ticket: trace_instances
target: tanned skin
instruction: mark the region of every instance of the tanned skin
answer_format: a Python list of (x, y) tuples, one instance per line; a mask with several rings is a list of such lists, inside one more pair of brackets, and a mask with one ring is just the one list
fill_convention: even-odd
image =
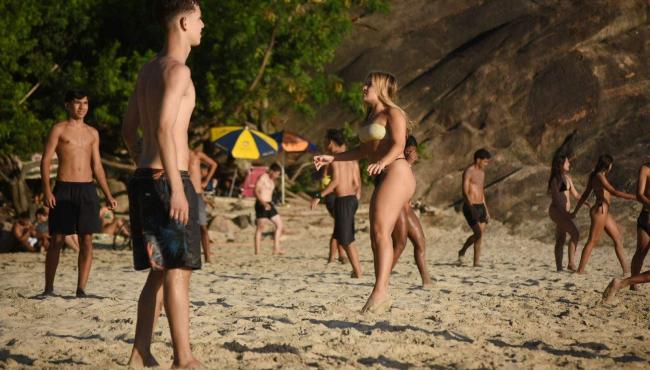
[[(163, 169), (171, 187), (169, 218), (187, 225), (189, 214), (188, 202), (185, 195), (180, 172), (188, 170), (190, 152), (188, 144), (188, 127), (195, 104), (195, 91), (189, 67), (185, 64), (192, 47), (199, 45), (203, 26), (200, 7), (195, 6), (193, 10), (176, 16), (167, 24), (167, 35), (163, 49), (157, 57), (145, 64), (139, 73), (135, 90), (129, 101), (122, 128), (123, 138), (134, 160), (139, 168)], [(191, 270), (186, 268), (162, 269), (152, 268), (139, 298), (135, 339), (129, 363), (131, 367), (159, 366), (150, 349), (152, 335), (163, 304), (169, 322), (174, 354), (173, 367), (186, 368), (202, 367), (201, 363), (192, 355), (189, 336), (189, 289)], [(138, 131), (142, 131), (142, 145), (140, 148)]]

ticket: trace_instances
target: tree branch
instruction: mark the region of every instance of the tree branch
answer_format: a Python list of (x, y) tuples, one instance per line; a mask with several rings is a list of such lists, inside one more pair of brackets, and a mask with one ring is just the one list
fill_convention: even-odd
[(256, 89), (264, 75), (265, 70), (270, 60), (275, 42), (278, 26), (278, 24), (276, 24), (273, 29), (263, 57), (262, 61), (258, 70), (255, 78), (252, 82), (248, 88), (246, 92), (234, 110), (232, 115), (236, 116), (240, 113), (243, 108), (243, 104), (245, 99)]

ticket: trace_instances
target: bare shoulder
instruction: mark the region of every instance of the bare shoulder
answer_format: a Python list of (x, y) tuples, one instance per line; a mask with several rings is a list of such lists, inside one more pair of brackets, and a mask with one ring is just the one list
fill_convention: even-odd
[(67, 126), (68, 122), (66, 121), (60, 121), (62, 122), (55, 123), (51, 128), (51, 132), (60, 132)]
[(463, 176), (471, 176), (473, 174), (474, 170), (474, 166), (473, 165), (469, 165), (471, 166), (466, 167), (464, 171), (463, 172)]
[(398, 109), (392, 108), (390, 107), (385, 110), (385, 113), (388, 119), (389, 120), (393, 122), (401, 121), (405, 121), (407, 119), (406, 118), (403, 112)]
[(180, 63), (176, 61), (170, 60), (164, 68), (165, 71), (164, 76), (166, 80), (169, 80), (169, 82), (178, 82), (189, 81), (191, 78), (191, 70), (187, 65)]

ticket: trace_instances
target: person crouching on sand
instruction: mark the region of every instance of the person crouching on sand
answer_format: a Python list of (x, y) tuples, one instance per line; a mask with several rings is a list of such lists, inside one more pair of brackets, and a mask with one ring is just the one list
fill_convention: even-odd
[(615, 252), (621, 266), (625, 275), (629, 275), (630, 269), (625, 260), (624, 250), (619, 229), (616, 222), (609, 212), (610, 208), (612, 195), (618, 197), (629, 200), (637, 199), (634, 195), (624, 192), (616, 190), (609, 182), (606, 175), (611, 171), (613, 164), (613, 159), (610, 155), (606, 154), (600, 156), (596, 165), (593, 171), (589, 176), (587, 187), (581, 197), (572, 214), (573, 218), (577, 213), (582, 205), (593, 191), (596, 197), (596, 201), (590, 210), (591, 223), (589, 237), (587, 242), (583, 250), (577, 272), (581, 274), (585, 272), (586, 265), (588, 261), (593, 248), (599, 240), (603, 230), (607, 233), (614, 242)]
[(466, 251), (473, 243), (474, 247), (474, 254), (473, 267), (480, 267), (480, 259), (482, 240), (483, 235), (490, 218), (489, 212), (486, 205), (484, 189), (485, 185), (485, 170), (491, 158), (491, 154), (486, 149), (479, 149), (474, 154), (474, 163), (468, 167), (463, 173), (462, 189), (464, 202), (463, 205), (463, 214), (473, 233), (466, 241), (458, 253), (458, 264), (462, 265)]
[(575, 258), (576, 247), (579, 239), (579, 232), (570, 212), (571, 206), (571, 196), (579, 200), (581, 196), (576, 189), (569, 174), (570, 168), (570, 162), (567, 155), (556, 155), (553, 160), (551, 168), (551, 172), (548, 183), (548, 191), (551, 197), (551, 202), (548, 212), (550, 218), (556, 225), (555, 240), (555, 259), (557, 271), (563, 271), (563, 248), (566, 241), (566, 234), (570, 235), (570, 242), (568, 252), (568, 264), (567, 268), (572, 271), (576, 271)]
[(622, 288), (629, 286), (631, 290), (635, 290), (635, 284), (650, 283), (650, 270), (640, 273), (642, 268), (643, 262), (650, 248), (650, 161), (641, 166), (639, 173), (636, 198), (642, 205), (642, 209), (637, 220), (637, 249), (632, 260), (632, 276), (622, 280), (615, 278), (611, 281), (603, 294), (603, 303), (612, 303), (617, 292)]
[(393, 261), (393, 251), (391, 234), (404, 205), (413, 196), (415, 189), (415, 177), (404, 155), (405, 144), (409, 125), (409, 120), (404, 110), (395, 103), (398, 87), (396, 78), (391, 74), (383, 72), (371, 72), (367, 77), (363, 86), (363, 99), (368, 108), (365, 121), (359, 130), (360, 146), (351, 150), (333, 155), (319, 155), (314, 157), (314, 163), (317, 169), (336, 161), (350, 161), (368, 158), (370, 163), (367, 169), (368, 174), (375, 177), (376, 184), (370, 203), (371, 242), (373, 253), (376, 279), (373, 291), (361, 311), (378, 313), (390, 308), (392, 301), (389, 291), (389, 282)]

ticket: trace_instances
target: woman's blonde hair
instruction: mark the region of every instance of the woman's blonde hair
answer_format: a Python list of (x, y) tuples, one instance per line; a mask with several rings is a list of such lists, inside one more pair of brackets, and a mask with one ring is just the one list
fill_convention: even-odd
[[(387, 107), (397, 110), (403, 114), (407, 124), (407, 131), (410, 132), (415, 124), (410, 119), (407, 113), (400, 107), (396, 104), (398, 88), (398, 82), (395, 76), (391, 73), (380, 71), (372, 71), (367, 75), (366, 80), (371, 82), (372, 86), (374, 86), (379, 100)], [(372, 108), (369, 107), (367, 111), (366, 121), (372, 113)]]

